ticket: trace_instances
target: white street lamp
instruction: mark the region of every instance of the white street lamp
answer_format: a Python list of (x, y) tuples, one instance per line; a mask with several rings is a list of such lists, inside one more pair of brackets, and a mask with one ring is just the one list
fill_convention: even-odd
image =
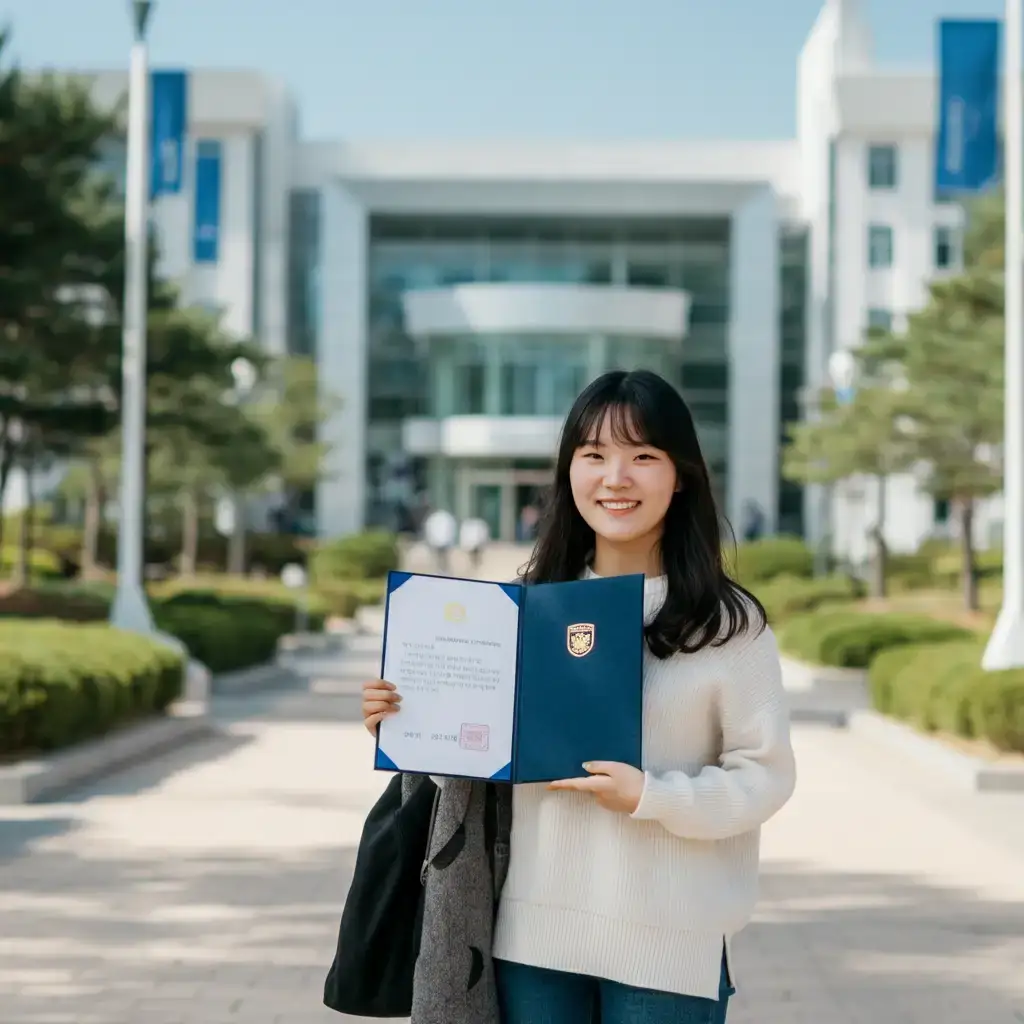
[(1006, 0), (1004, 92), (1006, 230), (1005, 243), (1005, 429), (1003, 458), (1004, 464), (1004, 540), (1003, 605), (983, 658), (983, 667), (990, 670), (1024, 667), (1024, 279), (1024, 236), (1024, 93), (1021, 86), (1024, 69), (1024, 18), (1021, 0)]
[(854, 388), (856, 381), (857, 365), (855, 357), (849, 349), (839, 349), (832, 353), (829, 360), (828, 369), (829, 381), (838, 401), (844, 404), (848, 404), (854, 396)]
[(241, 401), (251, 393), (256, 383), (258, 374), (255, 366), (247, 358), (239, 357), (232, 361), (230, 368), (235, 387), (235, 393)]
[[(225, 526), (231, 526), (228, 532), (229, 546), (228, 565), (229, 571), (244, 575), (245, 565), (245, 546), (246, 510), (244, 498), (237, 492), (233, 492), (229, 500), (230, 515), (225, 516)], [(232, 399), (240, 405), (244, 404), (256, 386), (258, 375), (257, 369), (250, 361), (243, 357), (238, 357), (232, 361), (230, 369), (234, 384)]]
[(140, 633), (153, 633), (153, 623), (143, 585), (145, 501), (144, 481), (145, 463), (147, 275), (148, 266), (149, 116), (149, 81), (146, 30), (152, 8), (152, 0), (133, 0), (134, 41), (130, 58), (125, 215), (125, 274), (122, 367), (122, 452), (117, 567), (117, 589), (111, 612), (111, 623), (117, 627)]

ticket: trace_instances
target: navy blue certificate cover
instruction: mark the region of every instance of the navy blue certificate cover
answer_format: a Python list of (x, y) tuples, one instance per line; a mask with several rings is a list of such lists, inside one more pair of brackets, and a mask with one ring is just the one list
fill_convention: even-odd
[[(534, 783), (584, 776), (583, 762), (597, 760), (620, 762), (642, 767), (642, 675), (644, 612), (644, 576), (630, 575), (531, 586), (468, 581), (483, 587), (497, 587), (519, 607), (516, 678), (511, 761), (488, 778), (515, 783)], [(380, 747), (379, 737), (374, 767), (382, 770), (407, 771), (412, 769), (394, 763)], [(416, 574), (391, 572), (388, 581), (388, 608), (393, 592)], [(415, 770), (436, 775), (447, 774), (427, 768)], [(382, 673), (388, 651), (382, 652)]]

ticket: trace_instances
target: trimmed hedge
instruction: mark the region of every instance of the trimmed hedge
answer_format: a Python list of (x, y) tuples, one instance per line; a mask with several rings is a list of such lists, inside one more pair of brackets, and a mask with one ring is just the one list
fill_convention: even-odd
[(796, 615), (807, 613), (826, 606), (847, 605), (863, 596), (863, 585), (845, 576), (833, 576), (816, 579), (809, 579), (787, 576), (781, 576), (751, 588), (756, 597), (763, 603), (772, 626), (777, 626)]
[[(156, 587), (150, 594), (150, 607), (157, 627), (181, 640), (194, 658), (204, 662), (214, 673), (244, 668), (269, 660), (274, 655), (279, 638), (294, 631), (296, 624), (296, 597), (282, 587), (277, 591), (266, 590), (254, 594), (226, 592), (217, 589), (183, 587), (162, 592)], [(98, 622), (107, 620), (111, 601), (106, 592), (82, 586), (22, 589), (0, 600), (0, 624), (5, 618), (50, 619)], [(322, 630), (327, 610), (326, 603), (311, 603), (307, 627), (315, 631)]]
[(814, 553), (803, 540), (795, 537), (777, 536), (742, 544), (737, 547), (734, 559), (726, 552), (726, 561), (733, 569), (737, 580), (746, 587), (751, 588), (758, 583), (769, 581), (781, 577), (811, 578), (814, 570)]
[(1001, 672), (986, 672), (981, 666), (983, 644), (976, 638), (939, 644), (911, 645), (881, 653), (870, 666), (870, 683), (873, 706), (881, 713), (903, 720), (926, 732), (939, 731), (970, 739), (984, 739), (1000, 750), (1024, 753), (1024, 670), (1019, 669)]
[(182, 691), (184, 665), (179, 655), (159, 643), (103, 625), (37, 621), (0, 621), (0, 755), (57, 749), (99, 735), (122, 722), (163, 711)]
[[(157, 627), (175, 636), (183, 642), (193, 657), (201, 661), (214, 673), (236, 670), (265, 662), (273, 657), (281, 637), (294, 631), (296, 623), (295, 603), (265, 598), (251, 598), (208, 590), (184, 590), (164, 600), (151, 604)], [(310, 613), (309, 628), (315, 631), (323, 629), (324, 615)]]
[(388, 572), (398, 567), (399, 557), (396, 535), (385, 531), (373, 530), (340, 538), (320, 546), (311, 556), (310, 562), (313, 581), (318, 586), (336, 580), (368, 580), (386, 577)]
[(779, 639), (781, 649), (797, 658), (812, 663), (835, 667), (867, 669), (880, 652), (911, 644), (935, 644), (970, 638), (973, 634), (957, 626), (924, 616), (908, 614), (868, 614), (853, 610), (842, 610), (825, 607), (815, 612), (794, 618), (781, 629)]

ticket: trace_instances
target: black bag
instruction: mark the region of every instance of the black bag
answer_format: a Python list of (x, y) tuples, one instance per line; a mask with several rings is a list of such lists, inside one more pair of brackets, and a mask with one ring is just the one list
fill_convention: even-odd
[(428, 777), (421, 778), (407, 801), (402, 804), (402, 775), (396, 774), (366, 819), (359, 844), (351, 886), (343, 908), (336, 954), (325, 982), (323, 1003), (333, 1010), (358, 1017), (389, 1018), (409, 1017), (411, 1010), (414, 966), (419, 952), (423, 913), (425, 865), (439, 789)]

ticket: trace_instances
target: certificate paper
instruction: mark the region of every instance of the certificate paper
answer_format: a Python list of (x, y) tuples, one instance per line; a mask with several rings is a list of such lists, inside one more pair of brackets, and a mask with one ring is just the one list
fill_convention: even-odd
[(516, 690), (519, 607), (499, 584), (428, 576), (412, 576), (390, 594), (387, 610), (383, 678), (395, 684), (403, 699), (400, 712), (380, 723), (379, 744), (393, 763), (408, 771), (489, 779), (512, 761), (513, 731)]
[(379, 726), (375, 766), (380, 770), (514, 782), (538, 782), (581, 775), (584, 760), (610, 760), (641, 766), (642, 720), (643, 576), (628, 576), (526, 586), (392, 572), (388, 580), (382, 677), (397, 686), (402, 699), (399, 712), (386, 718)]

